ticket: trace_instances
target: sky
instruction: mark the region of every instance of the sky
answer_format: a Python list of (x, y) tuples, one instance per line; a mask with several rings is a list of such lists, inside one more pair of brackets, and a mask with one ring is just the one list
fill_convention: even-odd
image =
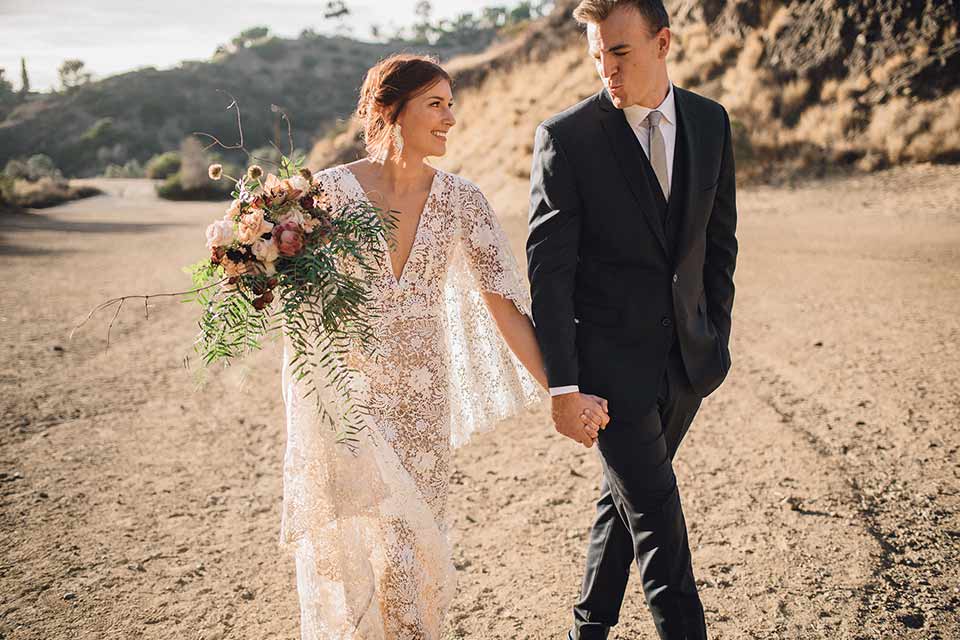
[[(148, 2), (137, 0), (0, 0), (0, 65), (16, 90), (20, 88), (20, 57), (25, 57), (32, 91), (46, 91), (58, 85), (57, 69), (64, 59), (75, 58), (85, 62), (85, 69), (99, 78), (145, 66), (167, 69), (184, 60), (201, 60), (209, 58), (219, 44), (224, 44), (250, 26), (265, 25), (277, 36), (296, 37), (306, 27), (327, 34), (339, 33), (368, 40), (371, 25), (376, 24), (389, 31), (413, 23), (416, 0), (345, 0), (352, 13), (345, 24), (353, 33), (346, 33), (332, 22), (323, 18), (324, 0), (285, 0), (275, 3), (247, 0), (212, 2), (201, 0), (168, 0)], [(433, 18), (450, 18), (466, 11), (474, 12), (485, 6), (515, 3), (502, 0), (434, 0)]]

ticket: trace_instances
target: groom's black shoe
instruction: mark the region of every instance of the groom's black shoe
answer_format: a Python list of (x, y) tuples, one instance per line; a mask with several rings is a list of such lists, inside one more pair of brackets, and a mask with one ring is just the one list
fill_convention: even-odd
[(574, 631), (568, 631), (567, 640), (607, 640), (610, 631), (610, 627), (599, 628), (593, 627), (588, 630), (578, 630), (578, 636), (574, 637)]

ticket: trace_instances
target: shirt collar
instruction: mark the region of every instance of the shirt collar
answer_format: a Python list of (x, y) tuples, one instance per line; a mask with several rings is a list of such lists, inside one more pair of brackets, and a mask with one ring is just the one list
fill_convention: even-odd
[(672, 125), (677, 125), (675, 99), (672, 82), (669, 83), (668, 92), (663, 101), (654, 109), (649, 108), (638, 105), (634, 105), (623, 109), (624, 114), (631, 127), (635, 130), (640, 127), (650, 112), (654, 110), (660, 111), (663, 117), (663, 120)]

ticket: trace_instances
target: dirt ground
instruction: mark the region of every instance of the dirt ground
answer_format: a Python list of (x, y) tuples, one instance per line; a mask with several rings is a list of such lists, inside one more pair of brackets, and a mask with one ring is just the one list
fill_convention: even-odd
[[(706, 400), (678, 456), (677, 470), (711, 638), (960, 639), (960, 469), (957, 465), (960, 412), (960, 167), (920, 166), (787, 188), (742, 188), (731, 375), (721, 389)], [(198, 309), (167, 298), (151, 303), (149, 320), (135, 301), (122, 310), (105, 351), (107, 312), (67, 340), (68, 332), (96, 303), (118, 294), (181, 290), (190, 284), (179, 268), (203, 256), (203, 227), (221, 212), (221, 205), (161, 203), (144, 181), (107, 181), (108, 195), (0, 220), (0, 506), (0, 640), (180, 638), (193, 639), (299, 639), (294, 566), (277, 548), (284, 424), (276, 342), (241, 366), (213, 372), (200, 390), (182, 361), (190, 352)], [(577, 448), (553, 433), (545, 406), (478, 439), (457, 453), (452, 493), (460, 583), (445, 638), (561, 639), (576, 595), (600, 475), (596, 452)], [(655, 636), (635, 579), (613, 638), (652, 640)], [(503, 220), (519, 249), (524, 221)]]

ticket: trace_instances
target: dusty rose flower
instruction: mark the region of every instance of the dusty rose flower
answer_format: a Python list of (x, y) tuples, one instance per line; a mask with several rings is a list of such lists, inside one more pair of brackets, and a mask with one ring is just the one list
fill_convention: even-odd
[(305, 217), (302, 211), (295, 206), (291, 205), (276, 217), (277, 223), (280, 224), (287, 222), (294, 222), (299, 226), (303, 226), (305, 222)]
[(248, 169), (247, 174), (248, 178), (252, 180), (257, 180), (264, 174), (261, 166), (257, 165), (251, 165)]
[(227, 220), (218, 220), (209, 225), (206, 231), (207, 247), (211, 249), (218, 246), (224, 246), (230, 244), (235, 238), (234, 222)]
[(256, 258), (265, 264), (274, 262), (279, 256), (279, 248), (273, 237), (270, 239), (261, 239), (256, 241), (252, 246), (252, 251)]
[(223, 172), (223, 168), (221, 164), (216, 163), (210, 165), (208, 169), (208, 174), (211, 180), (220, 180)]
[(293, 256), (299, 253), (303, 249), (304, 243), (304, 236), (302, 228), (294, 221), (289, 220), (275, 226), (272, 233), (277, 244), (280, 255), (287, 256)]
[(260, 210), (253, 210), (241, 217), (237, 237), (240, 242), (248, 245), (252, 244), (262, 235), (271, 231), (274, 225), (270, 222), (264, 219), (264, 213)]
[(279, 178), (273, 174), (268, 174), (266, 178), (263, 182), (263, 188), (269, 191), (279, 188), (281, 183)]

